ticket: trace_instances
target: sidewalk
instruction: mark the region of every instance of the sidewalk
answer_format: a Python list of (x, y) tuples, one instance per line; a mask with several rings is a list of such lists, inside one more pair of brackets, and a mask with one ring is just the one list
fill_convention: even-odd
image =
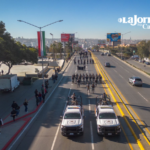
[[(16, 92), (12, 93), (8, 93), (8, 94), (3, 96), (3, 98), (6, 97), (7, 99), (6, 103), (5, 100), (6, 99), (0, 99), (0, 109), (2, 109), (0, 112), (0, 118), (1, 116), (4, 122), (4, 126), (3, 124), (2, 129), (0, 136), (0, 149), (7, 149), (7, 148), (10, 144), (21, 131), (29, 121), (34, 115), (35, 112), (39, 109), (43, 102), (41, 102), (37, 108), (36, 104), (36, 100), (34, 94), (34, 90), (36, 89), (41, 92), (42, 79), (39, 79), (33, 83), (33, 85), (25, 87), (20, 89), (16, 89)], [(47, 78), (49, 82), (49, 85), (48, 92), (45, 97), (45, 99), (47, 98), (53, 89), (53, 87), (55, 87), (61, 78), (65, 69), (69, 65), (70, 61), (66, 62), (68, 63), (65, 62), (63, 67), (61, 71), (58, 74), (58, 78), (54, 84), (53, 81), (51, 79), (52, 74), (54, 74), (54, 70), (52, 68), (48, 73), (49, 78)], [(12, 111), (11, 105), (13, 100), (15, 100), (20, 107), (20, 112), (18, 116), (17, 118), (16, 116), (16, 120), (15, 123), (10, 115), (11, 109)], [(23, 104), (25, 97), (29, 101), (28, 106), (28, 113), (25, 113), (25, 109)], [(18, 92), (20, 92), (21, 90), (21, 93), (22, 97), (18, 96)], [(4, 110), (3, 112), (1, 111)], [(23, 89), (23, 93), (22, 91)]]
[[(150, 65), (146, 65), (145, 63), (141, 63), (137, 61), (130, 59), (129, 59), (125, 61), (132, 65), (141, 70), (143, 70), (143, 71), (148, 73), (149, 75), (150, 73)], [(144, 66), (145, 66), (145, 67), (144, 68)]]

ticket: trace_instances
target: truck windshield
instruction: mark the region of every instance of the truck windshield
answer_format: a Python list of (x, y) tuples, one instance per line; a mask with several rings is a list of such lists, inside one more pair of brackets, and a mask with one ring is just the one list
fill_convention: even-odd
[(81, 117), (79, 113), (67, 113), (66, 115), (65, 113), (64, 119), (81, 119)]
[(99, 119), (116, 119), (116, 117), (114, 113), (100, 113), (99, 115)]

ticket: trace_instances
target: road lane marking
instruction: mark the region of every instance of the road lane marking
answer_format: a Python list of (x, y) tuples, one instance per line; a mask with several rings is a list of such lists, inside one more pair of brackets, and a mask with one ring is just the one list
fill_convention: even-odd
[(92, 150), (94, 150), (93, 135), (92, 122), (90, 120), (90, 125), (91, 137), (91, 142)]
[[(116, 103), (117, 106), (121, 114), (129, 128), (137, 143), (140, 148), (140, 149), (144, 150), (144, 148), (141, 142), (138, 138), (133, 129), (129, 123), (125, 115), (120, 106), (117, 102), (117, 101), (109, 87), (107, 82), (104, 80), (105, 84), (106, 84), (109, 91), (112, 97)], [(112, 84), (109, 80), (110, 76), (109, 78), (107, 77), (108, 75), (106, 71), (103, 70), (105, 70), (98, 59), (97, 58), (93, 53), (92, 56), (94, 59), (95, 60), (97, 60), (97, 62), (96, 66), (98, 70), (101, 74), (103, 78), (108, 80), (109, 83), (112, 87), (114, 91), (117, 95), (121, 102), (122, 102), (122, 100), (118, 94), (117, 92), (112, 85)], [(123, 102), (123, 104), (124, 106), (131, 117), (135, 123), (136, 123), (131, 114), (127, 109), (127, 106), (126, 108)], [(148, 142), (149, 142), (146, 138), (145, 136), (144, 136), (147, 141)]]
[(128, 70), (124, 69), (126, 72), (130, 73)]
[(117, 73), (118, 73), (115, 69), (113, 70)]
[[(52, 145), (51, 150), (53, 150), (55, 145), (55, 144), (58, 134), (61, 123), (60, 122), (56, 132)], [(65, 107), (66, 109), (67, 101), (66, 103), (63, 110), (63, 114), (64, 116)], [(71, 91), (71, 87), (68, 93), (68, 98), (69, 96)]]
[[(64, 76), (63, 75), (59, 81), (50, 94), (45, 101), (46, 102), (42, 105), (41, 106), (38, 110), (30, 121), (22, 131), (20, 134), (15, 140), (9, 148), (8, 150), (12, 150), (11, 149), (13, 146), (19, 139), (29, 126), (39, 113), (43, 107), (44, 107), (48, 100), (52, 95), (55, 90), (58, 86), (62, 80)], [(68, 67), (67, 65), (67, 67), (64, 71), (64, 73), (66, 69), (67, 70), (70, 66), (70, 64), (73, 62), (71, 61), (69, 65)]]
[(142, 94), (138, 92), (138, 93), (142, 98), (148, 102), (148, 101)]
[(118, 75), (122, 78), (123, 78), (120, 74)]
[(91, 111), (90, 100), (89, 101), (89, 111)]
[(53, 150), (55, 144), (58, 134), (60, 126), (61, 123), (60, 123), (57, 129), (54, 139), (51, 149), (52, 150)]

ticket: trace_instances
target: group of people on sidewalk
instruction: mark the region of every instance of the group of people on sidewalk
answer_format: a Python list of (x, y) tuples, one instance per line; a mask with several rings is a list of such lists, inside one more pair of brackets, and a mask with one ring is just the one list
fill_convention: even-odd
[(52, 79), (54, 84), (57, 79), (58, 77), (57, 73), (58, 75), (57, 70), (55, 70), (55, 74), (52, 75)]
[[(20, 107), (14, 100), (11, 106), (12, 107), (11, 116), (13, 119), (14, 122), (15, 120), (15, 116), (16, 118), (19, 114), (20, 110)], [(28, 112), (28, 102), (25, 98), (25, 100), (23, 104), (25, 108), (25, 112)]]
[(41, 92), (38, 92), (37, 88), (34, 93), (35, 93), (36, 103), (37, 107), (42, 100), (43, 100), (43, 104), (45, 101), (45, 95), (47, 94), (48, 90), (48, 83), (49, 85), (48, 80), (46, 80), (45, 83), (45, 88), (43, 84), (42, 83)]

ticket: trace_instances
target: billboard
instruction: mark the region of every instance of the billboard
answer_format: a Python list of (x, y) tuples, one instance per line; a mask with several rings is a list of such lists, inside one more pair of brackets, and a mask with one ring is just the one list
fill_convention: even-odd
[(106, 41), (104, 40), (98, 40), (98, 45), (105, 45), (106, 43)]
[(121, 33), (107, 33), (107, 42), (120, 42), (121, 40)]
[(70, 43), (74, 42), (75, 36), (74, 34), (61, 34), (61, 42), (72, 42)]

